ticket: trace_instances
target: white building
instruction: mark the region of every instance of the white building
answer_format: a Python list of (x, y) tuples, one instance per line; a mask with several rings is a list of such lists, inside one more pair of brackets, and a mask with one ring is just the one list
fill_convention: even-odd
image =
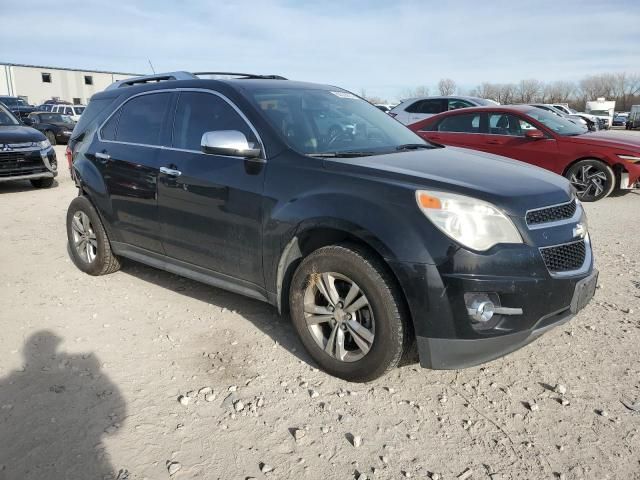
[(5, 63), (0, 62), (0, 95), (18, 96), (23, 98), (31, 104), (38, 105), (49, 99), (63, 100), (76, 104), (86, 104), (94, 93), (104, 90), (107, 86), (116, 81), (141, 74), (73, 69), (69, 68)]

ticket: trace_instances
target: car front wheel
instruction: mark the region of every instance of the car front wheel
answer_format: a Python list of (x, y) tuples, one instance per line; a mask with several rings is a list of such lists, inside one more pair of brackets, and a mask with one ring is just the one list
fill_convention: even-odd
[(290, 310), (293, 324), (311, 357), (328, 373), (348, 381), (363, 382), (375, 379), (398, 365), (407, 346), (408, 333), (402, 298), (392, 277), (380, 260), (363, 248), (348, 244), (322, 247), (303, 259), (293, 276), (290, 291)]
[(579, 161), (570, 167), (566, 173), (566, 177), (576, 189), (578, 198), (582, 201), (589, 202), (597, 201), (610, 195), (615, 186), (615, 176), (613, 170), (606, 164), (598, 160), (590, 160), (589, 159)]

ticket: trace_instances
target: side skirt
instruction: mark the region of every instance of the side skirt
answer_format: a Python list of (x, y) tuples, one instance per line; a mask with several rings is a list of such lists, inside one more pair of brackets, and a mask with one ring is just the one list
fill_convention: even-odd
[(115, 254), (147, 265), (156, 268), (203, 283), (272, 304), (271, 297), (264, 288), (249, 282), (216, 272), (151, 251), (120, 242), (111, 242), (111, 247)]

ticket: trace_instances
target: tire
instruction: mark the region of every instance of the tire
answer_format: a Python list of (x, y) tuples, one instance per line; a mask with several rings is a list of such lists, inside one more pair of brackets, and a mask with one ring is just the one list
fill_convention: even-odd
[(57, 141), (55, 135), (52, 131), (47, 130), (45, 133), (45, 135), (49, 141), (52, 146), (53, 146), (57, 145)]
[[(311, 357), (329, 374), (353, 382), (366, 382), (376, 379), (397, 366), (409, 345), (409, 332), (403, 299), (394, 280), (384, 264), (366, 249), (350, 244), (321, 247), (303, 259), (293, 275), (289, 294), (290, 312), (293, 324), (301, 340)], [(350, 298), (349, 293), (354, 284), (359, 292)], [(328, 300), (330, 288), (335, 297), (333, 302)], [(334, 339), (328, 353), (326, 347), (333, 335)], [(356, 304), (365, 305), (355, 310)], [(321, 292), (323, 286), (327, 296)]]
[(578, 197), (581, 201), (588, 202), (594, 202), (606, 197), (611, 194), (615, 187), (615, 175), (611, 167), (599, 160), (591, 159), (579, 161), (572, 165), (564, 175), (572, 184), (576, 188)]
[(30, 180), (30, 182), (34, 188), (50, 188), (53, 184), (54, 180), (53, 176), (48, 178), (44, 178), (34, 179)]
[[(69, 253), (75, 265), (84, 272), (96, 276), (112, 273), (120, 269), (121, 263), (111, 250), (110, 243), (103, 225), (94, 207), (86, 196), (75, 197), (68, 209), (66, 218)], [(81, 243), (82, 239), (87, 240)]]

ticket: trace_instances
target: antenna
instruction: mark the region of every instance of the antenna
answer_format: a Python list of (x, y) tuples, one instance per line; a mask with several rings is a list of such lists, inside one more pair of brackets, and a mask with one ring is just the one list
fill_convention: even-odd
[(150, 66), (153, 73), (154, 74), (156, 73), (154, 68), (150, 59), (148, 59), (148, 62)]

